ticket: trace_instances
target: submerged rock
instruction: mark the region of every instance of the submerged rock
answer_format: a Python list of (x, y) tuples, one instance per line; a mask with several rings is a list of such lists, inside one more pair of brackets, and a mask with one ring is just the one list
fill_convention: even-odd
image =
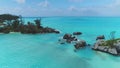
[(99, 36), (95, 39), (97, 40), (101, 39), (105, 39), (105, 36), (103, 35)]
[(65, 44), (66, 42), (66, 40), (64, 39), (60, 39), (58, 40), (60, 44)]
[(81, 32), (74, 32), (73, 35), (81, 35), (83, 33)]

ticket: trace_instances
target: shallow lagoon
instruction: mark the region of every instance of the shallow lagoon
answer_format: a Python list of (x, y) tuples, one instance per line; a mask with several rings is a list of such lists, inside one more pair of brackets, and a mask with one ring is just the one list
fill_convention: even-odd
[[(104, 34), (108, 40), (109, 38), (109, 33), (112, 31), (116, 31), (116, 37), (120, 37), (120, 18), (118, 17), (114, 18), (116, 17), (52, 17), (48, 18), (43, 18), (42, 20), (42, 24), (43, 26), (47, 26), (58, 29), (59, 30), (63, 33), (59, 34), (41, 34), (31, 35), (16, 33), (4, 34), (0, 34), (0, 68), (102, 68), (118, 68), (120, 63), (120, 57), (115, 57), (111, 55), (105, 53), (92, 51), (90, 48), (88, 48), (82, 49), (77, 52), (74, 52), (74, 48), (72, 43), (71, 45), (69, 44), (61, 45), (58, 43), (58, 39), (63, 35), (66, 33), (71, 33), (76, 31), (80, 31), (83, 32), (83, 35), (79, 36), (78, 35), (79, 39), (84, 39), (90, 44), (94, 44), (96, 36), (102, 35)], [(25, 18), (25, 20), (29, 20), (30, 21), (36, 18)]]

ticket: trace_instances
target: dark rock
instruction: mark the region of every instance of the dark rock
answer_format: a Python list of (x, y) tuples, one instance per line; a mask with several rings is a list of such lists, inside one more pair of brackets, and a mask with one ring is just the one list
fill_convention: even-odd
[(86, 41), (82, 40), (77, 42), (76, 43), (74, 46), (76, 49), (79, 49), (86, 46)]
[(81, 35), (83, 33), (81, 32), (74, 32), (73, 35)]
[(88, 46), (91, 46), (89, 43)]
[(54, 33), (59, 34), (60, 32), (61, 31), (54, 30)]
[(63, 42), (61, 43), (59, 44), (66, 44)]
[(69, 39), (73, 36), (70, 34), (65, 34), (63, 37), (63, 39)]
[(77, 37), (71, 34), (66, 34), (61, 38), (65, 40), (66, 40), (67, 44), (68, 43), (74, 42), (73, 43), (79, 40), (76, 38)]
[(115, 47), (117, 48), (116, 49), (119, 54), (120, 52), (120, 45)]
[(77, 39), (74, 35), (73, 37), (72, 34), (65, 34), (63, 37), (63, 39), (65, 39), (67, 43), (71, 43), (73, 41), (77, 41)]
[(97, 40), (101, 39), (105, 39), (105, 36), (103, 35), (101, 36), (99, 36), (95, 39)]
[(78, 41), (77, 37), (76, 39), (75, 37), (74, 41)]

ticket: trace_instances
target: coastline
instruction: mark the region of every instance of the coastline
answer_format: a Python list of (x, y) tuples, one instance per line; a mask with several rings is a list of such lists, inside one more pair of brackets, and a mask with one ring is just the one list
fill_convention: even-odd
[[(115, 20), (111, 21), (114, 23), (112, 25), (111, 23), (108, 19), (108, 22), (110, 22), (110, 24), (108, 23), (103, 24), (105, 23), (97, 22), (101, 20), (101, 19), (85, 19), (81, 21), (81, 19), (77, 19), (77, 22), (75, 17), (72, 20), (63, 18), (59, 18), (62, 20), (57, 20), (53, 18), (52, 19), (44, 18), (46, 19), (42, 20), (43, 26), (48, 26), (61, 30), (62, 33), (58, 34), (36, 34), (33, 35), (29, 34), (21, 34), (18, 32), (13, 32), (4, 36), (1, 35), (0, 50), (1, 57), (10, 58), (5, 60), (3, 59), (9, 67), (11, 67), (10, 63), (7, 61), (11, 61), (12, 62), (11, 64), (15, 62), (19, 67), (25, 68), (25, 66), (24, 64), (28, 65), (32, 65), (36, 66), (42, 64), (44, 68), (44, 64), (46, 64), (48, 68), (49, 67), (55, 68), (49, 65), (52, 64), (58, 65), (61, 64), (61, 66), (63, 68), (72, 65), (73, 67), (74, 68), (77, 64), (77, 66), (81, 67), (81, 64), (86, 65), (86, 63), (89, 64), (93, 67), (87, 67), (90, 68), (101, 68), (101, 65), (103, 65), (102, 67), (106, 68), (107, 67), (112, 68), (116, 68), (116, 66), (119, 66), (119, 56), (114, 56), (110, 54), (105, 53), (98, 51), (101, 53), (99, 54), (94, 53), (97, 52), (91, 49), (91, 48), (94, 44), (96, 40), (96, 37), (102, 34), (105, 34), (106, 37), (110, 34), (108, 33), (112, 31), (110, 30), (114, 30), (119, 28), (120, 27), (114, 24), (118, 24), (119, 23)], [(74, 51), (74, 43), (70, 44), (59, 44), (58, 41), (59, 37), (61, 37), (66, 33), (72, 33), (77, 31), (81, 31), (83, 34), (79, 36), (76, 37), (79, 39), (83, 39), (88, 43), (86, 44), (91, 44), (90, 47), (81, 48), (75, 52)], [(96, 25), (93, 21), (93, 20), (98, 23)], [(116, 33), (119, 34), (119, 30), (115, 30), (118, 32)], [(64, 64), (64, 62), (70, 63), (68, 64)], [(108, 25), (109, 27), (109, 29), (105, 26)], [(115, 38), (119, 38), (119, 35), (116, 35), (118, 36)], [(15, 34), (14, 36), (14, 33), (18, 33), (20, 34)], [(48, 61), (50, 61), (50, 64), (48, 64)], [(115, 29), (112, 28), (113, 25)], [(1, 61), (0, 61), (1, 64), (3, 62)], [(110, 64), (109, 66), (106, 64)], [(108, 39), (110, 39), (109, 38), (105, 38)], [(64, 66), (62, 66), (63, 63)], [(100, 24), (99, 26), (97, 25)], [(16, 62), (21, 62), (19, 63)], [(102, 58), (101, 56), (102, 54)], [(81, 61), (82, 59), (83, 61)], [(84, 63), (82, 62), (86, 62)], [(15, 66), (14, 64), (13, 66)], [(105, 30), (102, 30), (103, 29)], [(21, 65), (22, 64), (24, 65)]]

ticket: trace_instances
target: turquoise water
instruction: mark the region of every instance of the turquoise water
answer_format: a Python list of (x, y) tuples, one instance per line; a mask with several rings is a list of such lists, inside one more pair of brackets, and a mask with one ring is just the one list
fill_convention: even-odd
[[(41, 34), (31, 35), (16, 33), (4, 34), (0, 34), (0, 68), (119, 68), (120, 61), (120, 57), (115, 57), (111, 55), (105, 53), (92, 51), (91, 49), (87, 47), (87, 48), (79, 50), (78, 52), (74, 52), (74, 48), (73, 44), (69, 44), (61, 45), (58, 43), (58, 39), (66, 33), (71, 33), (76, 31), (80, 31), (84, 34), (80, 36), (79, 37), (78, 35), (79, 39), (83, 39), (87, 41), (87, 43), (92, 44), (94, 44), (96, 36), (103, 35), (105, 35), (107, 40), (108, 38), (109, 40), (109, 33), (112, 31), (116, 31), (116, 38), (120, 37), (120, 18), (118, 17), (51, 17), (47, 18), (43, 18), (42, 21), (42, 25), (44, 26), (48, 26), (54, 28), (55, 28), (61, 31), (61, 34)], [(25, 21), (30, 21), (36, 19), (34, 18), (25, 18)]]

